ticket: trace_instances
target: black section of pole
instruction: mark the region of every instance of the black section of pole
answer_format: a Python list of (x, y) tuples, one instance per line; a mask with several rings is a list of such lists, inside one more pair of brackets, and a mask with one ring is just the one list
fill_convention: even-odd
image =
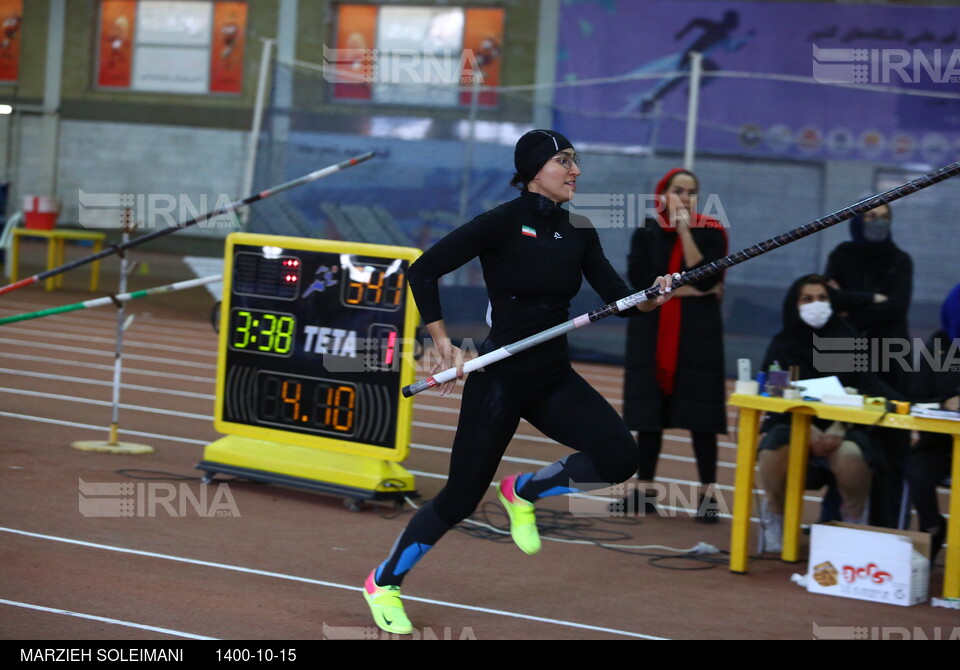
[(366, 161), (374, 157), (373, 151), (311, 173), (286, 183), (252, 195), (240, 200), (174, 226), (160, 229), (148, 234), (140, 236), (125, 243), (113, 245), (95, 254), (73, 261), (62, 266), (45, 271), (36, 275), (35, 281), (41, 281), (111, 255), (173, 233), (217, 216), (233, 212), (267, 198)]
[[(813, 234), (839, 223), (876, 208), (884, 204), (888, 204), (906, 196), (960, 174), (960, 161), (951, 164), (887, 191), (866, 198), (852, 205), (827, 215), (812, 222), (709, 263), (684, 272), (673, 284), (674, 289), (689, 284)], [(588, 315), (591, 322), (597, 321), (620, 311), (615, 302), (591, 312)], [(641, 292), (647, 300), (655, 299), (659, 294), (659, 289), (651, 287)]]

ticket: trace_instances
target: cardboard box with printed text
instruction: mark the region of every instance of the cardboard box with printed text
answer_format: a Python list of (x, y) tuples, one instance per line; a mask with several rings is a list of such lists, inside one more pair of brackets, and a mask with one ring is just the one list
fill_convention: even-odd
[(812, 525), (807, 585), (809, 592), (908, 606), (926, 602), (929, 596), (929, 566), (930, 536), (924, 533), (834, 522)]

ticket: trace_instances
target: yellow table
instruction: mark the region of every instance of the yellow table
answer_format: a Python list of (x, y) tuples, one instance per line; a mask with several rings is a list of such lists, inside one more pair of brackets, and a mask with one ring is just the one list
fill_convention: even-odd
[[(40, 229), (16, 228), (13, 232), (10, 263), (11, 273), (11, 284), (18, 280), (19, 248), (21, 238), (26, 237), (42, 238), (47, 240), (47, 271), (54, 269), (63, 265), (65, 256), (65, 242), (70, 241), (89, 241), (93, 243), (93, 254), (101, 251), (105, 237), (105, 233), (70, 229), (52, 229), (48, 230)], [(98, 289), (99, 275), (99, 259), (91, 263), (90, 291), (94, 292)], [(63, 273), (44, 280), (46, 291), (52, 291), (63, 286)]]
[(732, 394), (728, 404), (740, 408), (731, 545), (730, 570), (736, 573), (746, 573), (750, 538), (750, 525), (760, 420), (762, 412), (791, 413), (791, 434), (783, 528), (782, 561), (798, 562), (802, 503), (807, 466), (810, 422), (815, 417), (835, 421), (948, 434), (953, 436), (952, 488), (950, 501), (943, 598), (960, 598), (960, 493), (957, 489), (960, 484), (960, 422), (916, 417), (813, 402), (751, 395)]

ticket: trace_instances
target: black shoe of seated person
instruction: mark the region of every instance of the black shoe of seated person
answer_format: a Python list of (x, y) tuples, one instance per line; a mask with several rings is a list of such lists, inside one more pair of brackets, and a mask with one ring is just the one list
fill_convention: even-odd
[(939, 524), (936, 528), (929, 531), (931, 535), (930, 558), (930, 566), (933, 567), (935, 565), (937, 556), (942, 548), (946, 538), (946, 520), (942, 518)]

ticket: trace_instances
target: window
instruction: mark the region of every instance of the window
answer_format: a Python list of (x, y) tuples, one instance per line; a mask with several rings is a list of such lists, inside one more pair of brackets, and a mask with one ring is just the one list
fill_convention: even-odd
[[(367, 100), (380, 104), (456, 107), (471, 105), (472, 93), (468, 87), (474, 82), (487, 86), (498, 86), (500, 74), (503, 30), (503, 9), (497, 8), (339, 4), (337, 8), (336, 45), (331, 49), (324, 46), (324, 77), (331, 86), (334, 100)], [(478, 105), (489, 107), (498, 104), (495, 91), (481, 91)]]
[(247, 2), (191, 0), (103, 0), (100, 4), (100, 30), (98, 51), (97, 86), (103, 88), (193, 94), (219, 93), (238, 94), (242, 91), (247, 8)]

